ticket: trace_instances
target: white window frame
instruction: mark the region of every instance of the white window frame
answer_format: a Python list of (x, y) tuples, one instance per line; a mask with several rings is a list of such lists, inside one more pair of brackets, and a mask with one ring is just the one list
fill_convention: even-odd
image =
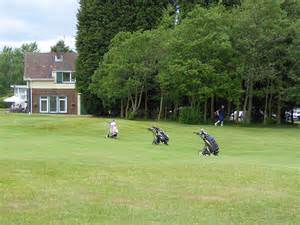
[[(54, 114), (58, 113), (58, 100), (57, 102), (58, 98), (57, 96), (48, 96), (48, 111), (50, 114)], [(55, 111), (51, 111), (51, 97), (54, 97), (56, 102), (56, 110)]]
[[(62, 113), (67, 113), (68, 111), (68, 100), (67, 96), (59, 96), (57, 97), (58, 101), (58, 112), (64, 114)], [(61, 111), (60, 106), (60, 102), (63, 101), (65, 102), (65, 110), (63, 111)]]
[[(58, 83), (61, 84), (74, 84), (76, 83), (76, 79), (75, 77), (73, 81), (73, 79), (75, 72), (73, 71), (56, 71), (55, 83), (57, 83), (58, 85), (57, 78), (57, 73), (62, 73), (62, 83)], [(70, 73), (70, 79), (68, 81), (64, 81), (64, 73)]]
[(55, 55), (55, 62), (63, 62), (63, 55)]
[[(54, 114), (64, 114), (68, 113), (68, 97), (66, 96), (40, 96), (39, 112), (41, 113)], [(50, 111), (50, 99), (51, 97), (55, 97), (56, 99), (56, 111)], [(47, 109), (46, 111), (42, 111), (42, 101), (46, 101), (47, 103)], [(60, 108), (60, 102), (63, 101), (65, 102), (65, 109), (63, 112)]]
[[(48, 113), (49, 111), (49, 97), (47, 96), (40, 96), (40, 100), (39, 109), (40, 113)], [(42, 101), (47, 101), (46, 107), (47, 105), (47, 110), (46, 111), (42, 111)]]

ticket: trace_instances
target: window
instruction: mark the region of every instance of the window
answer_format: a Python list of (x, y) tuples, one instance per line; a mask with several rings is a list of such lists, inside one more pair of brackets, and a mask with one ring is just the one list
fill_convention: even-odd
[(40, 113), (48, 113), (48, 97), (40, 97)]
[(63, 83), (63, 73), (61, 72), (57, 72), (56, 77), (56, 83), (60, 84)]
[(71, 72), (57, 72), (56, 75), (56, 83), (74, 83), (76, 82), (75, 77), (75, 73)]
[(67, 97), (65, 96), (41, 96), (40, 99), (40, 113), (67, 113)]
[(57, 111), (57, 97), (55, 96), (51, 96), (49, 97), (50, 101), (50, 105), (49, 103), (50, 107), (50, 113), (56, 113)]
[(67, 97), (59, 97), (59, 112), (62, 113), (67, 113)]
[(70, 83), (71, 81), (71, 73), (69, 72), (63, 72), (63, 83)]
[(63, 55), (55, 55), (55, 62), (63, 62)]

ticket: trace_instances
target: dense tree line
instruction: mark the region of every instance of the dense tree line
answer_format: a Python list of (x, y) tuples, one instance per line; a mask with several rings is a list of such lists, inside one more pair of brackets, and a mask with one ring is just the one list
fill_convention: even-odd
[[(278, 123), (282, 122), (285, 112), (300, 103), (299, 65), (300, 27), (299, 12), (300, 8), (299, 1), (294, 0), (278, 1), (267, 0), (255, 1), (244, 0), (240, 3), (239, 1), (221, 1), (228, 4), (211, 4), (207, 1), (197, 2), (198, 6), (192, 5), (193, 1), (188, 1), (180, 7), (190, 10), (181, 10), (181, 22), (175, 27), (174, 5), (166, 9), (158, 24), (150, 31), (148, 26), (137, 31), (121, 29), (111, 41), (107, 40), (105, 48), (100, 54), (98, 47), (92, 50), (99, 55), (92, 68), (85, 65), (93, 75), (84, 88), (101, 99), (104, 110), (113, 110), (126, 118), (142, 117), (170, 117), (183, 120), (187, 118), (192, 122), (207, 121), (214, 118), (215, 108), (222, 104), (226, 105), (228, 114), (235, 110), (246, 112), (245, 122), (260, 121), (268, 124), (275, 116)], [(99, 35), (103, 37), (101, 31)]]
[[(158, 27), (162, 19), (164, 12), (169, 6), (174, 8), (180, 5), (181, 17), (184, 18), (189, 11), (197, 4), (207, 7), (212, 4), (216, 4), (220, 0), (116, 0), (80, 0), (80, 8), (78, 14), (78, 29), (76, 46), (79, 56), (76, 70), (77, 74), (77, 88), (82, 94), (85, 107), (89, 113), (100, 113), (102, 106), (101, 100), (88, 88), (92, 81), (92, 76), (98, 67), (100, 61), (102, 61), (104, 54), (108, 51), (111, 40), (120, 32), (129, 32), (150, 30)], [(228, 7), (237, 5), (240, 0), (223, 0), (222, 3)], [(174, 10), (169, 13), (175, 14)]]

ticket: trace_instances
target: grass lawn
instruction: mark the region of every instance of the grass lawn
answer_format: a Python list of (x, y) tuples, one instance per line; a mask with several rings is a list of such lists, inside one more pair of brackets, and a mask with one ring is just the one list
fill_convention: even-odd
[[(31, 116), (0, 113), (0, 225), (76, 225), (99, 224), (130, 225), (134, 224), (193, 225), (268, 224), (273, 225), (300, 224), (300, 128), (256, 128), (203, 126), (215, 136), (221, 148), (220, 157), (198, 157), (197, 152), (202, 146), (201, 139), (192, 133), (201, 127), (162, 122), (142, 122), (119, 120), (120, 140), (104, 139), (107, 119), (52, 116)], [(145, 128), (157, 124), (169, 133), (171, 141), (169, 146), (152, 146), (152, 134)]]

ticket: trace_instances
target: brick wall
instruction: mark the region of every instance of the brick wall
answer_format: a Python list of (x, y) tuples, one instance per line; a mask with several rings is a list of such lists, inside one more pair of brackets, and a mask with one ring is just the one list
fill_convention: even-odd
[(33, 113), (39, 113), (40, 96), (67, 96), (67, 114), (77, 114), (77, 94), (76, 90), (70, 89), (32, 89), (32, 109)]

